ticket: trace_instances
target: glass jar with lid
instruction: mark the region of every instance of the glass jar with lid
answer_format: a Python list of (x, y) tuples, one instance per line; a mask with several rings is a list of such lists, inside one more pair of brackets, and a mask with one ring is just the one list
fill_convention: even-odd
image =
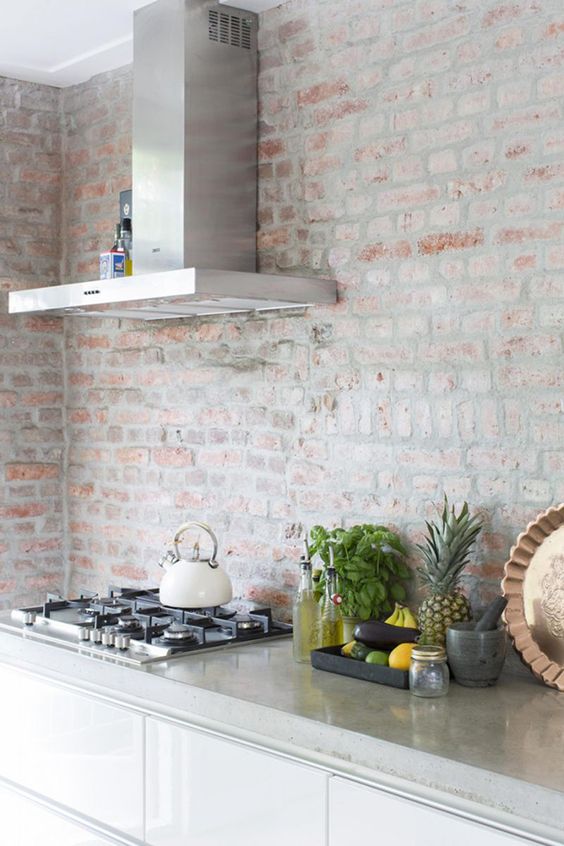
[(417, 696), (431, 698), (443, 696), (448, 692), (449, 682), (449, 670), (446, 663), (447, 657), (444, 647), (436, 645), (417, 645), (412, 650), (409, 674), (409, 684), (411, 693)]

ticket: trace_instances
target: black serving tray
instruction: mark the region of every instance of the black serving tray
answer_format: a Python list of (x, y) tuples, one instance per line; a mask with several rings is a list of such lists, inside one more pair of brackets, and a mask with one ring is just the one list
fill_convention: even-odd
[(311, 663), (314, 668), (393, 687), (404, 689), (409, 689), (409, 672), (369, 663), (340, 655), (342, 646), (330, 646), (311, 651)]

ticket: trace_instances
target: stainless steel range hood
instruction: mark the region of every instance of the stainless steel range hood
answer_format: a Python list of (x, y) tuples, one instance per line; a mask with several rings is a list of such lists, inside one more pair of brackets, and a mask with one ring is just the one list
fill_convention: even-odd
[(256, 274), (257, 112), (257, 16), (210, 0), (160, 0), (134, 13), (133, 171), (134, 276), (120, 279), (76, 283), (9, 293), (10, 313), (123, 317), (149, 320), (245, 311), (293, 308), (336, 302), (336, 283), (324, 279)]
[(290, 277), (232, 271), (221, 271), (196, 268), (178, 270), (97, 282), (68, 284), (10, 293), (10, 312), (15, 313), (112, 317), (151, 320), (192, 316), (292, 308), (302, 308), (307, 304), (335, 303), (333, 288), (323, 279)]

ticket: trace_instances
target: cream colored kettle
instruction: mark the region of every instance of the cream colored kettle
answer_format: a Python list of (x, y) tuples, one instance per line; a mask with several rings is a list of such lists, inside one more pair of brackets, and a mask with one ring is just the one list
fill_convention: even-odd
[[(216, 560), (218, 545), (217, 537), (211, 528), (205, 523), (194, 521), (180, 525), (173, 539), (174, 552), (171, 550), (162, 557), (158, 564), (165, 570), (160, 587), (160, 600), (163, 605), (178, 608), (202, 608), (215, 607), (230, 602), (233, 596), (231, 582), (225, 571), (221, 568)], [(195, 556), (192, 560), (182, 559), (178, 545), (184, 533), (192, 527), (201, 528), (210, 536), (213, 544), (212, 556), (207, 560), (200, 559), (198, 546), (195, 547)]]

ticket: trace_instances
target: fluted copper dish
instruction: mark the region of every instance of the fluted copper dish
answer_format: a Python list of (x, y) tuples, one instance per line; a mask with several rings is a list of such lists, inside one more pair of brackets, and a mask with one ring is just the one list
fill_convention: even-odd
[(536, 677), (551, 687), (564, 691), (564, 502), (542, 513), (519, 535), (504, 569), (505, 574), (502, 584), (504, 594), (508, 600), (505, 616), (510, 636), (524, 663), (528, 665)]

